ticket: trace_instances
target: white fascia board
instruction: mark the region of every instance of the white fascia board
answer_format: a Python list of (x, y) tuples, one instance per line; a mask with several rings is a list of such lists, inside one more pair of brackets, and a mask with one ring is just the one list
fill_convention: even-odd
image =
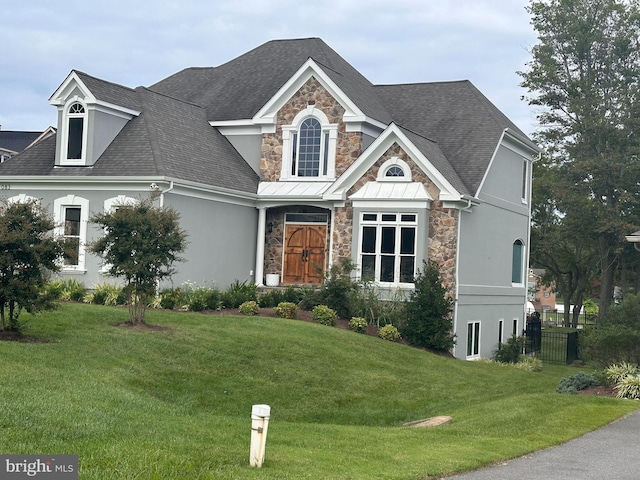
[(214, 121), (208, 123), (219, 131), (224, 135), (259, 135), (263, 133), (261, 126), (254, 124), (254, 122), (250, 120), (235, 120), (231, 121), (222, 121), (218, 122)]
[(327, 91), (345, 108), (345, 112), (344, 116), (345, 120), (349, 118), (365, 118), (364, 114), (330, 78), (312, 58), (309, 58), (297, 71), (255, 115), (253, 120), (257, 124), (262, 124), (266, 123), (275, 124), (277, 113), (284, 104), (312, 77), (316, 78)]
[(49, 104), (61, 107), (66, 103), (68, 96), (75, 87), (78, 87), (83, 93), (84, 100), (90, 103), (96, 103), (97, 100), (83, 82), (82, 82), (74, 70), (66, 78), (57, 90), (53, 93), (49, 99)]
[(149, 192), (151, 183), (155, 183), (161, 191), (166, 193), (170, 191), (179, 194), (200, 198), (215, 199), (229, 203), (236, 203), (242, 205), (254, 205), (257, 195), (220, 187), (214, 187), (198, 183), (158, 176), (138, 177), (94, 177), (90, 178), (73, 176), (66, 177), (62, 176), (53, 177), (49, 176), (27, 176), (19, 177), (9, 177), (1, 182), (11, 187), (15, 186), (15, 190), (21, 189), (51, 191), (65, 190), (106, 191), (122, 191)]
[(111, 103), (98, 100), (94, 103), (88, 105), (88, 108), (92, 109), (130, 120), (134, 116), (138, 117), (141, 113), (140, 111), (131, 109), (113, 104)]
[(362, 154), (341, 176), (326, 193), (324, 199), (330, 199), (345, 198), (346, 193), (386, 151), (396, 141), (407, 153), (412, 159), (429, 177), (440, 191), (440, 199), (453, 200), (460, 200), (462, 196), (450, 183), (431, 163), (409, 140), (395, 124), (391, 124), (383, 133), (376, 138), (373, 142)]

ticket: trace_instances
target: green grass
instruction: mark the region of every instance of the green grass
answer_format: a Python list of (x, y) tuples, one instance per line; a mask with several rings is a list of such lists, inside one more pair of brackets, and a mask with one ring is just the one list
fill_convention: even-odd
[[(30, 454), (38, 453), (79, 454), (81, 479), (409, 479), (434, 477), (475, 468), (569, 440), (638, 408), (636, 401), (553, 393), (560, 379), (576, 371), (562, 366), (547, 367), (539, 374), (494, 365), (453, 360), (345, 330), (300, 321), (270, 318), (218, 316), (150, 311), (147, 322), (168, 327), (163, 331), (140, 331), (113, 326), (127, 319), (127, 309), (65, 303), (59, 310), (34, 317), (26, 315), (29, 335), (49, 339), (48, 343), (0, 342), (0, 452)], [(272, 406), (265, 463), (261, 469), (249, 468), (250, 406), (263, 403)], [(452, 415), (453, 424), (429, 429), (403, 429), (401, 423), (437, 415)]]

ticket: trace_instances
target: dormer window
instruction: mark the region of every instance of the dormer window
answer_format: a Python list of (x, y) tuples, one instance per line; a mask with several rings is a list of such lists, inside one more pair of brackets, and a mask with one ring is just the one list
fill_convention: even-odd
[(66, 132), (67, 136), (66, 143), (66, 154), (64, 157), (70, 164), (82, 164), (85, 156), (86, 110), (83, 104), (76, 101), (70, 105), (67, 111), (67, 127)]
[(295, 117), (291, 125), (283, 126), (283, 154), (280, 180), (333, 180), (335, 176), (335, 157), (337, 137), (337, 125), (329, 123), (328, 119), (324, 113), (313, 106), (309, 106)]

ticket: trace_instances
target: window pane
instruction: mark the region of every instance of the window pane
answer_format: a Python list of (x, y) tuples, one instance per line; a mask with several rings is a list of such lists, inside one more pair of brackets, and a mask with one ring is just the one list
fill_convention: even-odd
[(402, 177), (404, 176), (404, 172), (401, 167), (395, 166), (391, 166), (386, 172), (385, 176), (388, 177)]
[(328, 167), (328, 162), (329, 140), (329, 134), (327, 131), (324, 136), (324, 143), (323, 164), (323, 175), (327, 175)]
[(396, 227), (382, 227), (382, 234), (381, 253), (391, 253), (391, 254), (395, 253), (395, 237)]
[(396, 220), (396, 215), (394, 214), (382, 214), (382, 221), (387, 222), (395, 222)]
[(372, 227), (363, 227), (362, 232), (362, 253), (375, 253), (376, 241), (376, 227), (370, 226)]
[(472, 354), (473, 348), (472, 350), (473, 342), (473, 324), (469, 322), (468, 326), (467, 337), (467, 356), (471, 356)]
[(319, 176), (320, 156), (321, 130), (320, 123), (315, 118), (309, 118), (303, 122), (300, 128), (299, 157), (298, 176)]
[(292, 161), (292, 169), (291, 174), (294, 175), (296, 174), (297, 151), (297, 133), (293, 133), (293, 140)]
[(400, 254), (415, 254), (415, 228), (411, 227), (402, 227), (401, 230), (401, 235)]
[(377, 214), (363, 214), (363, 221), (377, 221)]
[(400, 258), (400, 282), (405, 283), (413, 283), (414, 279), (414, 270), (415, 258), (412, 256), (404, 256)]
[(405, 214), (401, 215), (401, 221), (404, 222), (415, 222), (416, 220), (416, 215), (414, 214)]
[(523, 245), (520, 240), (516, 240), (513, 245), (512, 270), (512, 283), (523, 283), (522, 274), (523, 249)]
[(80, 208), (69, 207), (65, 209), (65, 213), (64, 236), (80, 236)]
[(381, 258), (381, 263), (380, 282), (393, 282), (394, 280), (395, 260), (395, 256), (383, 255)]
[(366, 282), (373, 282), (375, 279), (375, 255), (362, 255), (361, 276), (362, 280)]
[(69, 125), (68, 138), (67, 159), (78, 159), (82, 158), (82, 146), (83, 128), (84, 118), (69, 118)]
[(65, 239), (65, 252), (64, 265), (78, 265), (79, 261), (79, 247), (80, 239), (71, 237)]
[(478, 355), (479, 351), (479, 338), (480, 322), (476, 322), (474, 325), (474, 346), (473, 353), (474, 355)]

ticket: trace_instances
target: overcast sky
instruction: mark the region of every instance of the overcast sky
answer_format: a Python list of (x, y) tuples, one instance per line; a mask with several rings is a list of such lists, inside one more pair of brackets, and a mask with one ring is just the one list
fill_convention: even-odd
[(182, 0), (178, 1), (120, 0), (96, 1), (0, 0), (3, 17), (0, 47), (0, 125), (3, 130), (42, 130), (56, 122), (56, 110), (47, 101), (73, 68), (128, 87), (148, 86), (187, 67), (220, 65), (270, 40), (290, 38), (320, 37), (374, 84), (389, 84), (469, 79), (527, 134), (536, 129), (535, 110), (520, 99), (527, 92), (519, 86), (521, 79), (515, 71), (524, 70), (536, 38), (526, 9), (529, 0), (323, 0), (308, 1), (276, 0)]

